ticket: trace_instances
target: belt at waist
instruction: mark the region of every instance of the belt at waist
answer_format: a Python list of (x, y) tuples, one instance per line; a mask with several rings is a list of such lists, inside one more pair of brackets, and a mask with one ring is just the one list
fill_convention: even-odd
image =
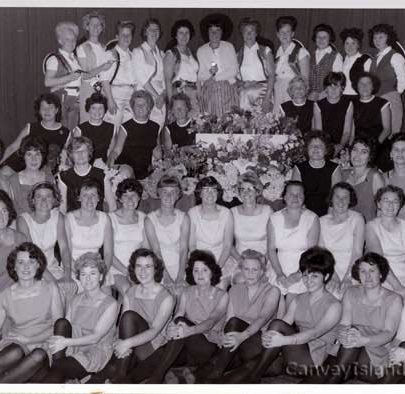
[(64, 90), (69, 91), (74, 91), (78, 92), (80, 89), (80, 87), (65, 87)]
[(172, 85), (176, 88), (185, 87), (196, 88), (197, 86), (196, 82), (187, 81), (183, 81), (179, 80), (174, 82), (173, 83)]
[(115, 87), (120, 87), (135, 88), (135, 84), (113, 84), (110, 86)]

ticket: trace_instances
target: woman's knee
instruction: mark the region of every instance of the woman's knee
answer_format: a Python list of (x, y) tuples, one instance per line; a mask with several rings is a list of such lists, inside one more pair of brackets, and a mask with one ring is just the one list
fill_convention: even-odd
[(280, 319), (273, 319), (268, 326), (267, 330), (277, 331), (282, 334), (290, 334), (296, 331), (287, 323)]
[(34, 361), (37, 364), (45, 364), (47, 361), (48, 363), (48, 356), (45, 350), (40, 348), (35, 348), (29, 355), (30, 359)]
[(186, 325), (190, 326), (194, 325), (190, 320), (183, 316), (179, 316), (174, 319), (174, 323), (177, 324), (181, 322), (186, 324)]
[(72, 333), (72, 328), (71, 324), (68, 320), (64, 318), (60, 318), (55, 322), (54, 327), (54, 334), (56, 335), (60, 335), (66, 337), (71, 337)]
[(149, 327), (147, 322), (143, 318), (142, 316), (137, 313), (133, 311), (125, 311), (121, 317), (119, 325), (119, 339), (125, 339), (138, 333), (144, 331)]
[(7, 360), (11, 361), (16, 362), (24, 358), (25, 354), (24, 350), (23, 349), (20, 345), (14, 343), (9, 345), (3, 350), (5, 350), (4, 354), (2, 350), (0, 357), (1, 359), (1, 355), (6, 355), (7, 359)]
[(237, 331), (235, 332), (240, 332), (246, 329), (246, 326), (247, 328), (249, 324), (243, 320), (236, 317), (233, 317), (229, 319), (226, 324), (224, 330), (225, 333), (230, 332)]

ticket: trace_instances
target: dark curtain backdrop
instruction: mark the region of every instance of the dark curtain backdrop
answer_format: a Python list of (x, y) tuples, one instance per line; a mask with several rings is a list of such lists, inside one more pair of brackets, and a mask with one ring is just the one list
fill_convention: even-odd
[[(42, 60), (47, 53), (57, 48), (54, 32), (55, 23), (63, 20), (76, 22), (80, 26), (81, 17), (90, 10), (85, 8), (0, 8), (0, 137), (6, 145), (10, 143), (25, 124), (33, 119), (33, 101), (36, 96), (45, 90), (43, 83)], [(282, 15), (293, 15), (299, 20), (296, 35), (311, 51), (313, 47), (311, 40), (312, 28), (319, 23), (332, 24), (337, 35), (344, 27), (361, 27), (365, 32), (376, 23), (388, 23), (394, 25), (401, 41), (405, 44), (405, 10), (385, 9), (378, 10), (310, 9), (216, 9), (215, 12), (222, 12), (230, 16), (234, 24), (234, 30), (230, 40), (238, 49), (242, 42), (237, 26), (241, 18), (250, 16), (258, 19), (262, 25), (262, 35), (270, 39), (277, 45), (275, 30), (275, 20)], [(200, 20), (213, 9), (162, 9), (110, 9), (99, 9), (106, 16), (107, 26), (102, 40), (107, 41), (114, 37), (114, 26), (116, 21), (122, 19), (134, 21), (137, 27), (134, 45), (140, 45), (140, 27), (147, 18), (156, 17), (162, 24), (163, 35), (159, 44), (163, 50), (170, 39), (170, 28), (177, 19), (187, 18), (195, 25), (197, 33), (190, 45), (194, 51), (203, 43), (198, 26)], [(367, 37), (363, 42), (364, 51), (369, 50)], [(341, 51), (342, 47), (339, 38), (336, 44)]]

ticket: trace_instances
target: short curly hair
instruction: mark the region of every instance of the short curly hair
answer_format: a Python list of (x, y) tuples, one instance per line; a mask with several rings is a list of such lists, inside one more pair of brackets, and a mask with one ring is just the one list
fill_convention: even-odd
[(135, 104), (135, 100), (140, 98), (145, 100), (148, 106), (148, 110), (150, 114), (154, 106), (154, 100), (151, 94), (145, 90), (135, 90), (132, 95), (130, 99), (130, 105), (133, 110)]
[(217, 190), (218, 195), (217, 200), (218, 201), (222, 199), (223, 191), (223, 189), (219, 182), (212, 176), (208, 176), (203, 178), (197, 183), (195, 190), (195, 195), (198, 200), (201, 201), (201, 192), (204, 187), (215, 187)]
[(307, 95), (309, 91), (309, 86), (307, 82), (301, 75), (297, 75), (290, 80), (288, 84), (287, 92), (292, 99), (292, 94), (294, 86), (295, 85), (298, 83), (303, 84), (305, 88), (306, 92)]
[(41, 280), (44, 272), (47, 266), (47, 260), (45, 255), (41, 249), (38, 246), (31, 242), (23, 242), (12, 251), (9, 255), (7, 259), (7, 270), (10, 278), (16, 282), (18, 281), (18, 277), (17, 273), (15, 269), (15, 265), (17, 260), (17, 256), (19, 252), (29, 252), (29, 259), (35, 259), (38, 263), (38, 268), (34, 278), (36, 280)]
[(87, 31), (91, 19), (96, 18), (98, 19), (102, 27), (102, 31), (104, 31), (106, 26), (106, 20), (105, 16), (96, 10), (93, 10), (88, 13), (84, 15), (81, 19), (82, 26), (83, 30)]
[(75, 262), (74, 269), (76, 279), (80, 281), (80, 272), (83, 268), (88, 267), (92, 267), (97, 268), (102, 277), (101, 276), (100, 285), (101, 286), (104, 284), (108, 269), (104, 261), (99, 253), (87, 252), (79, 257)]
[(347, 28), (343, 30), (340, 34), (340, 37), (344, 44), (344, 42), (348, 39), (346, 38), (350, 38), (357, 41), (360, 47), (362, 45), (362, 41), (364, 37), (364, 34), (362, 30), (358, 28), (354, 27), (355, 28)]
[(148, 18), (144, 23), (141, 29), (140, 34), (143, 41), (146, 41), (147, 37), (146, 36), (146, 30), (152, 25), (156, 25), (158, 26), (160, 31), (158, 40), (159, 39), (161, 38), (163, 34), (161, 25), (158, 19), (154, 18)]
[(177, 33), (180, 28), (186, 28), (189, 30), (190, 34), (190, 41), (195, 34), (195, 30), (191, 22), (187, 19), (180, 19), (182, 20), (177, 20), (174, 24), (171, 29), (171, 35), (172, 39), (176, 39)]
[(377, 146), (376, 142), (373, 138), (357, 137), (356, 137), (353, 142), (351, 146), (349, 148), (350, 156), (352, 152), (355, 145), (359, 144), (364, 146), (368, 148), (369, 152), (369, 156), (368, 165), (370, 167), (372, 167), (375, 159), (376, 157), (376, 152)]
[(61, 102), (59, 98), (56, 94), (52, 93), (44, 93), (37, 97), (34, 102), (34, 115), (38, 122), (39, 122), (43, 119), (42, 118), (40, 114), (40, 107), (42, 102), (45, 102), (50, 105), (53, 104), (57, 110), (56, 117), (55, 115), (55, 120), (56, 122), (60, 122), (62, 117), (62, 107)]
[(127, 28), (131, 30), (132, 37), (134, 35), (136, 28), (136, 27), (135, 23), (129, 20), (120, 20), (116, 22), (115, 29), (116, 35), (118, 35), (121, 30), (125, 28)]
[(78, 136), (80, 137), (75, 137), (71, 138), (66, 150), (67, 150), (67, 155), (69, 159), (73, 162), (72, 156), (73, 152), (80, 148), (83, 145), (87, 146), (89, 158), (89, 163), (92, 160), (94, 152), (94, 146), (92, 141), (87, 137), (83, 136)]
[(167, 174), (164, 174), (159, 180), (157, 184), (157, 189), (158, 193), (160, 188), (161, 189), (167, 187), (173, 187), (178, 189), (178, 198), (179, 200), (182, 196), (182, 188), (181, 183), (177, 177), (175, 176), (171, 176)]
[(40, 137), (35, 137), (30, 135), (26, 135), (28, 136), (24, 137), (19, 148), (18, 153), (19, 156), (24, 159), (25, 154), (29, 151), (39, 151), (42, 157), (40, 169), (45, 165), (47, 157), (48, 149), (46, 141)]
[(217, 263), (214, 255), (210, 251), (200, 250), (196, 249), (190, 254), (185, 271), (186, 275), (186, 280), (188, 284), (193, 285), (197, 285), (194, 279), (193, 272), (194, 266), (197, 261), (202, 262), (211, 272), (211, 285), (216, 286), (220, 281), (222, 274), (221, 267)]
[(3, 190), (0, 189), (0, 201), (2, 201), (5, 205), (8, 212), (8, 218), (7, 227), (11, 225), (14, 221), (16, 219), (17, 215), (13, 202), (8, 193)]
[[(301, 254), (299, 262), (299, 269), (302, 273), (306, 272), (306, 271), (310, 273), (315, 272), (319, 272), (327, 279), (323, 279), (325, 284), (329, 282), (334, 274), (335, 260), (332, 253), (328, 249), (317, 246), (315, 246), (308, 249)], [(329, 274), (328, 278), (325, 277)]]
[(356, 193), (353, 187), (353, 186), (346, 182), (339, 182), (335, 184), (334, 184), (330, 191), (328, 201), (329, 199), (329, 206), (332, 207), (333, 205), (333, 200), (334, 194), (337, 189), (341, 189), (345, 190), (349, 192), (349, 208), (356, 206), (358, 201)]
[(389, 184), (389, 185), (382, 187), (378, 189), (374, 198), (376, 204), (378, 205), (381, 201), (384, 194), (389, 193), (394, 193), (398, 196), (400, 203), (400, 208), (399, 206), (398, 212), (399, 214), (400, 209), (404, 206), (405, 198), (404, 192), (403, 189), (397, 186)]
[(324, 32), (328, 33), (329, 37), (329, 41), (330, 43), (334, 43), (336, 39), (336, 36), (332, 26), (331, 26), (327, 24), (318, 24), (313, 30), (312, 37), (312, 41), (314, 42), (316, 41), (316, 37), (318, 32)]
[(396, 31), (395, 31), (393, 26), (388, 24), (378, 24), (374, 26), (368, 31), (369, 40), (369, 44), (371, 48), (375, 48), (374, 41), (374, 35), (379, 33), (383, 33), (387, 35), (387, 45), (389, 46), (393, 46), (395, 45), (397, 40), (398, 40)]
[(134, 178), (127, 178), (122, 181), (118, 184), (117, 189), (115, 194), (118, 201), (119, 200), (120, 201), (122, 196), (127, 192), (135, 192), (138, 196), (140, 200), (142, 197), (143, 191), (143, 187), (141, 183), (137, 180)]
[(301, 188), (304, 194), (305, 194), (305, 187), (303, 182), (302, 181), (294, 180), (290, 180), (286, 182), (285, 183), (284, 188), (282, 192), (281, 197), (285, 203), (285, 197), (289, 187), (295, 186)]
[(374, 96), (379, 90), (381, 85), (381, 81), (380, 80), (376, 75), (369, 72), (363, 71), (356, 75), (353, 85), (354, 90), (359, 94), (358, 85), (359, 81), (364, 78), (369, 78), (372, 83), (373, 86), (372, 93)]
[(368, 263), (369, 265), (373, 265), (377, 266), (381, 276), (381, 280), (380, 283), (383, 283), (386, 279), (390, 270), (389, 263), (387, 259), (383, 256), (377, 253), (369, 252), (364, 255), (356, 260), (352, 267), (351, 274), (352, 278), (359, 282), (360, 282), (359, 269), (362, 262)]
[(172, 96), (172, 97), (169, 104), (169, 110), (172, 110), (174, 102), (175, 101), (181, 101), (185, 102), (186, 106), (188, 111), (191, 111), (192, 107), (191, 101), (189, 97), (189, 96), (184, 93), (180, 92)]
[(99, 181), (96, 178), (92, 177), (86, 177), (82, 182), (74, 191), (74, 195), (77, 201), (79, 200), (81, 191), (84, 189), (91, 189), (93, 188), (97, 190), (98, 197), (101, 199), (104, 195), (103, 191), (103, 187)]
[(93, 104), (102, 104), (104, 108), (104, 111), (107, 112), (108, 106), (108, 104), (106, 96), (105, 96), (98, 92), (94, 93), (89, 97), (86, 100), (85, 104), (85, 108), (86, 112), (89, 112), (90, 109)]
[(296, 18), (293, 16), (280, 16), (276, 21), (276, 31), (278, 32), (283, 26), (288, 25), (291, 27), (292, 31), (295, 31), (298, 23)]
[(346, 76), (341, 72), (329, 72), (326, 76), (323, 81), (323, 86), (325, 90), (328, 86), (334, 85), (338, 85), (338, 84), (342, 87), (342, 91), (345, 88), (346, 84)]
[(255, 250), (251, 249), (245, 249), (241, 254), (242, 261), (241, 266), (245, 260), (256, 260), (258, 261), (260, 265), (262, 270), (265, 271), (266, 269), (266, 256), (261, 253)]
[(38, 190), (45, 189), (51, 190), (54, 198), (53, 208), (59, 207), (61, 202), (61, 195), (59, 189), (53, 184), (49, 182), (39, 182), (33, 186), (28, 195), (28, 205), (31, 211), (35, 212), (35, 204), (34, 202), (35, 198), (35, 194)]
[(263, 192), (263, 185), (256, 173), (252, 171), (247, 171), (239, 176), (238, 179), (238, 188), (240, 188), (242, 183), (247, 183), (251, 184), (254, 188), (258, 196), (259, 195)]
[(58, 23), (55, 28), (55, 33), (57, 41), (61, 44), (61, 41), (66, 37), (67, 33), (70, 33), (74, 35), (76, 40), (79, 34), (79, 28), (77, 24), (73, 22), (71, 22), (63, 21)]
[(244, 17), (246, 18), (242, 18), (239, 24), (239, 30), (241, 34), (246, 26), (254, 26), (255, 30), (257, 35), (260, 35), (261, 31), (261, 25), (259, 21), (251, 17)]
[(149, 257), (152, 259), (154, 267), (154, 278), (155, 282), (159, 283), (163, 280), (164, 265), (163, 261), (158, 257), (156, 255), (152, 250), (145, 248), (139, 248), (132, 253), (130, 257), (129, 262), (128, 270), (129, 276), (132, 282), (136, 284), (140, 284), (140, 283), (136, 276), (135, 269), (136, 263), (139, 258), (144, 257), (144, 258)]
[(308, 149), (310, 144), (314, 139), (318, 139), (322, 141), (322, 142), (325, 146), (325, 158), (329, 158), (333, 155), (334, 147), (329, 134), (321, 130), (310, 130), (312, 131), (307, 132), (304, 137), (306, 154), (308, 155)]

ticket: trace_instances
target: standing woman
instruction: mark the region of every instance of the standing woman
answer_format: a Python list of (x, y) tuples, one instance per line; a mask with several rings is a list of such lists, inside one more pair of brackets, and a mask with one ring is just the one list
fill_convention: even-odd
[(222, 278), (221, 285), (226, 289), (234, 274), (237, 269), (236, 261), (230, 260), (233, 242), (234, 225), (232, 215), (229, 209), (217, 204), (217, 202), (222, 196), (222, 188), (216, 179), (211, 175), (200, 180), (196, 186), (195, 193), (197, 198), (202, 202), (189, 210), (188, 214), (190, 218), (190, 227), (189, 250), (192, 251), (196, 249), (204, 250), (208, 250), (213, 253), (219, 266), (222, 268)]
[(109, 214), (111, 219), (114, 243), (114, 256), (110, 272), (114, 280), (114, 285), (123, 296), (130, 285), (128, 274), (128, 268), (130, 257), (133, 251), (143, 247), (149, 247), (144, 226), (145, 214), (137, 209), (143, 193), (143, 187), (139, 181), (130, 178), (124, 180), (118, 184), (116, 192), (117, 200), (120, 206), (116, 211)]
[(286, 205), (286, 207), (270, 216), (267, 233), (268, 235), (268, 257), (272, 267), (270, 278), (270, 282), (279, 287), (283, 294), (290, 293), (301, 293), (305, 291), (305, 287), (301, 280), (302, 274), (299, 269), (299, 263), (301, 254), (309, 248), (318, 244), (320, 228), (318, 216), (304, 206), (305, 191), (303, 183), (299, 181), (287, 181), (282, 196)]
[(275, 74), (274, 56), (271, 48), (259, 42), (260, 40), (261, 25), (258, 21), (250, 17), (246, 17), (241, 20), (239, 24), (239, 30), (243, 38), (244, 46), (237, 52), (237, 56), (239, 67), (240, 91), (240, 107), (244, 110), (251, 110), (255, 104), (260, 104), (264, 112), (269, 112), (272, 108), (273, 91)]
[(167, 98), (170, 103), (173, 96), (179, 93), (183, 93), (189, 97), (191, 106), (190, 111), (192, 118), (200, 112), (200, 106), (198, 101), (197, 82), (197, 75), (199, 67), (198, 63), (188, 45), (195, 33), (194, 27), (188, 19), (183, 19), (175, 22), (171, 30), (172, 42), (173, 46), (167, 50), (164, 59), (164, 71), (166, 84)]
[(309, 87), (310, 89), (309, 98), (314, 101), (318, 101), (326, 97), (326, 92), (324, 91), (323, 82), (326, 76), (331, 72), (341, 72), (343, 67), (343, 60), (341, 55), (337, 50), (333, 43), (335, 42), (335, 34), (332, 27), (326, 24), (319, 24), (313, 29), (312, 40), (316, 44), (316, 49), (314, 55), (311, 60), (311, 65), (309, 77)]
[(361, 214), (349, 208), (351, 208), (357, 204), (357, 198), (354, 190), (352, 186), (345, 182), (339, 182), (334, 185), (331, 190), (329, 200), (330, 209), (328, 214), (320, 218), (320, 234), (319, 245), (324, 247), (331, 251), (335, 260), (335, 272), (327, 286), (328, 290), (341, 299), (347, 287), (351, 286), (351, 269), (354, 263), (362, 254), (364, 246), (365, 236), (365, 221)]
[(0, 322), (2, 327), (6, 318), (10, 323), (8, 331), (3, 334), (0, 343), (0, 383), (24, 383), (30, 381), (34, 382), (40, 379), (44, 371), (49, 365), (47, 352), (48, 348), (47, 341), (52, 334), (53, 323), (62, 316), (62, 305), (58, 289), (54, 283), (42, 280), (42, 275), (46, 268), (46, 257), (37, 246), (29, 242), (24, 242), (14, 249), (8, 257), (7, 262), (7, 270), (15, 283), (3, 291), (0, 298)]
[(342, 176), (340, 166), (328, 159), (332, 149), (330, 142), (329, 136), (323, 132), (318, 130), (314, 130), (305, 135), (305, 141), (308, 160), (294, 166), (292, 180), (302, 181), (305, 191), (305, 206), (314, 212), (319, 216), (325, 215), (328, 210), (328, 197), (332, 186), (336, 183), (342, 181)]
[(143, 42), (140, 47), (134, 48), (132, 53), (133, 71), (135, 77), (136, 89), (141, 90), (145, 90), (151, 94), (153, 98), (154, 104), (150, 114), (150, 119), (158, 124), (160, 129), (162, 128), (166, 117), (166, 88), (163, 61), (164, 54), (157, 45), (162, 33), (160, 22), (154, 18), (149, 18), (144, 24), (141, 30), (141, 35)]
[(369, 30), (369, 46), (378, 50), (377, 55), (365, 63), (365, 70), (377, 76), (381, 83), (375, 94), (389, 101), (392, 115), (392, 134), (400, 133), (403, 119), (403, 105), (401, 99), (401, 95), (405, 89), (405, 59), (403, 55), (395, 51), (393, 47), (397, 46), (397, 34), (391, 25), (385, 24), (378, 24)]
[(366, 222), (371, 220), (376, 217), (377, 211), (377, 207), (374, 198), (377, 192), (377, 190), (384, 186), (384, 179), (380, 172), (373, 167), (373, 163), (375, 155), (375, 145), (372, 140), (368, 139), (356, 138), (350, 148), (350, 158), (352, 169), (346, 178), (345, 181), (352, 185), (357, 195), (357, 204), (352, 208), (356, 211), (362, 214)]
[(88, 383), (104, 383), (107, 378), (113, 383), (120, 383), (131, 382), (132, 374), (136, 373), (138, 364), (152, 356), (167, 340), (165, 334), (166, 327), (174, 308), (174, 297), (160, 283), (162, 279), (164, 269), (162, 261), (150, 250), (141, 248), (137, 250), (131, 255), (129, 269), (130, 278), (134, 284), (126, 293), (123, 303), (123, 313), (120, 320), (118, 331), (118, 338), (114, 344), (114, 353), (103, 370), (94, 375)]
[(357, 84), (358, 74), (364, 72), (364, 64), (370, 57), (366, 54), (361, 54), (360, 51), (362, 45), (362, 41), (364, 36), (363, 31), (354, 27), (345, 29), (340, 33), (340, 37), (343, 43), (345, 53), (343, 63), (343, 72), (346, 78), (346, 85), (343, 92), (344, 95), (353, 98), (358, 95), (356, 89), (354, 88)]
[(306, 81), (309, 81), (310, 61), (310, 55), (300, 42), (294, 39), (295, 32), (297, 25), (297, 21), (295, 17), (291, 16), (283, 16), (278, 18), (276, 22), (277, 36), (281, 45), (276, 52), (275, 59), (276, 68), (275, 73), (274, 96), (274, 108), (278, 108), (282, 103), (291, 100), (287, 90), (291, 79), (300, 74)]
[(379, 189), (375, 197), (381, 215), (366, 224), (366, 247), (367, 251), (378, 253), (384, 256), (388, 261), (390, 265), (390, 271), (387, 277), (387, 282), (393, 290), (402, 295), (405, 293), (405, 220), (398, 218), (398, 212), (403, 207), (405, 200), (404, 191), (396, 186), (389, 185)]
[(9, 180), (10, 184), (10, 193), (15, 205), (17, 214), (30, 211), (28, 199), (29, 194), (33, 186), (38, 183), (43, 181), (54, 183), (54, 179), (48, 168), (44, 168), (47, 155), (46, 143), (41, 139), (36, 137), (28, 136), (23, 139), (19, 152), (19, 154), (24, 160), (25, 164), (25, 168), (21, 171), (10, 176)]
[(57, 167), (59, 163), (59, 156), (69, 136), (69, 130), (60, 123), (62, 115), (62, 106), (59, 97), (53, 93), (44, 93), (35, 99), (34, 104), (34, 113), (37, 121), (28, 123), (21, 131), (17, 137), (5, 150), (0, 162), (17, 172), (24, 169), (24, 162), (23, 158), (19, 157), (17, 153), (21, 145), (23, 139), (28, 136), (42, 138), (47, 144), (48, 152), (47, 161), (47, 165), (53, 173), (57, 171)]
[(54, 326), (54, 335), (50, 337), (48, 341), (50, 350), (52, 354), (52, 366), (42, 383), (64, 383), (68, 379), (81, 379), (91, 373), (96, 373), (104, 367), (112, 355), (113, 351), (113, 341), (118, 310), (118, 303), (110, 296), (104, 293), (101, 289), (107, 274), (107, 267), (98, 253), (89, 252), (79, 257), (75, 265), (75, 274), (84, 291), (77, 295), (69, 305), (65, 318), (58, 319)]
[(229, 17), (223, 14), (210, 14), (203, 18), (200, 24), (200, 28), (203, 39), (207, 43), (197, 49), (197, 56), (200, 67), (198, 73), (198, 80), (201, 87), (201, 109), (203, 113), (208, 113), (219, 116), (231, 111), (232, 107), (238, 107), (239, 103), (236, 81), (238, 70), (238, 64), (235, 50), (232, 44), (227, 41), (231, 35), (233, 26)]
[(184, 285), (185, 277), (185, 269), (188, 251), (188, 241), (190, 230), (190, 219), (185, 213), (175, 208), (175, 204), (181, 196), (181, 184), (177, 178), (165, 174), (159, 181), (157, 187), (158, 194), (160, 201), (160, 208), (148, 214), (145, 220), (145, 228), (148, 241), (151, 248), (157, 256), (163, 260), (164, 270), (163, 284), (170, 290), (175, 293), (180, 293)]

